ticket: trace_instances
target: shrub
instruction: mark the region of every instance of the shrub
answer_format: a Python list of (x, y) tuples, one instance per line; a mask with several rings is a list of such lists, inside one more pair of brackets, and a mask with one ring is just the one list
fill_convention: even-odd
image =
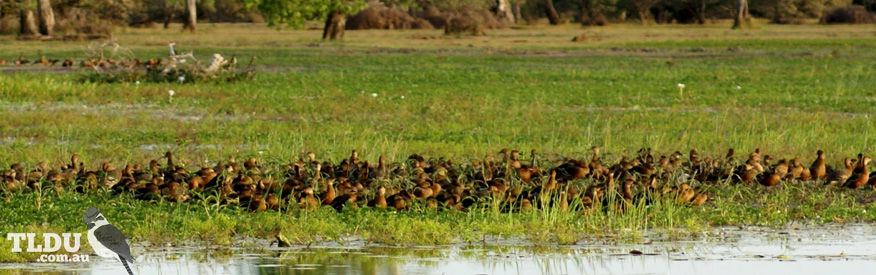
[(821, 18), (821, 22), (825, 24), (835, 24), (839, 23), (854, 24), (866, 24), (874, 22), (874, 13), (867, 11), (865, 7), (857, 5), (851, 5), (849, 6), (836, 8), (828, 12)]

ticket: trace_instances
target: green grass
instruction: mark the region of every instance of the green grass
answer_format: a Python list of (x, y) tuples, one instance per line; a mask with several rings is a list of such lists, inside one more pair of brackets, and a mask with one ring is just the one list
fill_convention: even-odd
[[(330, 43), (319, 47), (307, 47), (309, 33), (257, 29), (259, 34), (235, 47), (226, 44), (243, 32), (233, 24), (228, 39), (184, 41), (203, 58), (215, 52), (238, 55), (241, 61), (255, 55), (262, 71), (253, 81), (225, 84), (109, 84), (81, 83), (77, 74), (14, 73), (0, 75), (0, 114), (4, 148), (0, 148), (0, 163), (49, 161), (58, 165), (76, 151), (90, 164), (103, 160), (144, 162), (168, 149), (192, 163), (238, 155), (259, 155), (264, 159), (291, 160), (311, 150), (321, 158), (339, 159), (355, 148), (372, 161), (381, 153), (396, 161), (413, 152), (435, 157), (478, 158), (504, 147), (538, 150), (544, 154), (580, 155), (593, 144), (617, 155), (648, 147), (663, 153), (694, 148), (717, 155), (731, 146), (744, 153), (759, 147), (773, 156), (813, 158), (815, 149), (823, 148), (834, 165), (844, 156), (863, 152), (873, 155), (876, 123), (870, 118), (876, 105), (875, 39), (871, 33), (853, 26), (815, 26), (751, 31), (748, 39), (684, 39), (632, 43), (636, 36), (624, 26), (589, 30), (605, 33), (606, 41), (583, 44), (555, 41), (574, 28), (506, 30), (486, 38), (463, 38), (459, 40), (545, 39), (545, 42), (453, 48), (453, 39), (437, 39), (448, 51), (418, 45), (408, 32), (376, 32), (375, 45), (396, 37), (399, 47), (412, 43), (409, 52), (373, 47), (353, 31), (345, 44)], [(117, 39), (140, 57), (160, 57), (166, 50), (163, 41), (187, 38), (175, 32), (133, 30), (122, 31)], [(49, 56), (65, 57), (76, 44), (44, 48), (44, 43), (9, 41), (11, 48), (32, 47)], [(644, 30), (671, 37), (674, 28), (656, 27)], [(858, 38), (834, 38), (824, 34), (831, 30), (837, 34), (858, 33)], [(676, 83), (686, 83), (685, 97), (680, 99)], [(271, 46), (269, 36), (292, 41)], [(688, 30), (693, 33), (713, 31), (704, 27)], [(6, 58), (15, 58), (18, 52), (9, 49)], [(169, 89), (177, 91), (172, 102), (168, 99)], [(206, 29), (205, 37), (216, 30)]]
[[(636, 242), (649, 229), (681, 238), (706, 232), (710, 226), (733, 225), (750, 225), (779, 227), (792, 223), (807, 225), (841, 222), (876, 222), (876, 204), (860, 204), (857, 199), (872, 196), (872, 188), (857, 190), (816, 185), (809, 183), (792, 182), (777, 188), (738, 185), (701, 186), (711, 193), (710, 201), (700, 207), (678, 204), (669, 196), (649, 205), (642, 204), (619, 211), (612, 207), (604, 209), (588, 208), (577, 211), (564, 211), (550, 207), (541, 211), (503, 212), (487, 205), (464, 212), (452, 210), (437, 210), (417, 205), (410, 211), (387, 211), (368, 208), (348, 209), (339, 214), (327, 206), (312, 212), (285, 205), (278, 211), (252, 213), (234, 205), (215, 208), (192, 202), (178, 204), (137, 200), (128, 195), (115, 196), (103, 191), (92, 191), (86, 194), (63, 192), (59, 195), (46, 195), (38, 207), (36, 193), (14, 194), (9, 201), (0, 201), (0, 207), (6, 212), (0, 232), (86, 232), (81, 216), (89, 206), (97, 206), (113, 224), (122, 229), (132, 242), (160, 245), (170, 244), (179, 245), (193, 244), (208, 248), (217, 248), (247, 244), (239, 242), (241, 238), (256, 238), (273, 239), (279, 233), (295, 244), (307, 246), (328, 241), (342, 243), (352, 240), (362, 240), (368, 243), (404, 245), (439, 245), (457, 243), (480, 243), (486, 238), (518, 239), (537, 245), (572, 244), (594, 239), (611, 238)], [(39, 255), (8, 253), (12, 242), (0, 242), (0, 260), (5, 261), (24, 261)]]
[[(382, 154), (397, 162), (413, 153), (462, 161), (481, 158), (502, 148), (535, 149), (545, 158), (586, 157), (589, 146), (601, 145), (612, 160), (646, 146), (661, 154), (694, 149), (715, 156), (732, 147), (742, 154), (758, 148), (778, 158), (799, 156), (808, 165), (817, 149), (826, 150), (830, 164), (837, 166), (843, 156), (876, 153), (876, 65), (876, 35), (866, 26), (763, 26), (755, 30), (731, 31), (724, 26), (615, 26), (600, 28), (526, 26), (520, 30), (492, 30), (487, 37), (445, 38), (437, 31), (350, 31), (345, 42), (320, 43), (317, 31), (276, 30), (252, 25), (207, 25), (195, 36), (157, 29), (118, 29), (115, 39), (140, 58), (163, 57), (168, 41), (206, 61), (214, 51), (246, 60), (254, 56), (260, 72), (252, 80), (233, 83), (123, 83), (101, 84), (80, 81), (82, 73), (65, 74), (22, 72), (0, 74), (0, 167), (20, 162), (30, 167), (41, 160), (57, 168), (77, 152), (91, 169), (103, 161), (144, 164), (169, 149), (190, 167), (235, 156), (240, 159), (256, 156), (268, 162), (285, 163), (313, 150), (319, 159), (340, 160), (356, 148), (364, 158), (374, 161)], [(356, 236), (378, 243), (431, 244), (480, 240), (483, 234), (524, 237), (536, 243), (570, 243), (606, 230), (617, 235), (634, 235), (644, 229), (700, 229), (712, 225), (756, 224), (778, 226), (793, 222), (874, 221), (874, 208), (853, 201), (873, 190), (847, 191), (792, 185), (774, 191), (733, 185), (708, 191), (712, 197), (705, 208), (670, 205), (618, 215), (553, 213), (506, 214), (495, 212), (385, 212), (366, 209), (341, 214), (291, 211), (251, 214), (232, 207), (216, 209), (195, 204), (157, 204), (101, 195), (85, 196), (70, 194), (47, 198), (37, 211), (33, 195), (18, 195), (2, 203), (2, 232), (33, 227), (47, 231), (84, 230), (79, 213), (92, 203), (108, 211), (108, 217), (136, 241), (156, 242), (190, 240), (227, 244), (242, 236), (270, 237), (278, 231), (302, 243)], [(0, 36), (0, 58), (12, 59), (23, 53), (28, 58), (83, 58), (87, 43), (28, 42)], [(585, 43), (568, 42), (583, 31), (593, 40)], [(679, 95), (676, 83), (685, 83), (684, 97)], [(172, 101), (167, 96), (170, 89), (177, 91)]]

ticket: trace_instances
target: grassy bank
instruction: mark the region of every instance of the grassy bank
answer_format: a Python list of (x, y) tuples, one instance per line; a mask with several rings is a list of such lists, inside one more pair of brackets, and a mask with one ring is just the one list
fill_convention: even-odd
[[(337, 214), (331, 207), (323, 207), (313, 212), (292, 208), (256, 213), (249, 212), (233, 205), (218, 206), (194, 202), (188, 203), (146, 202), (125, 195), (120, 197), (100, 192), (85, 194), (66, 192), (57, 197), (49, 194), (41, 198), (41, 205), (36, 204), (37, 195), (33, 193), (13, 196), (9, 201), (0, 201), (4, 214), (0, 232), (86, 232), (81, 216), (88, 206), (97, 206), (112, 223), (123, 230), (131, 241), (160, 246), (168, 244), (179, 245), (191, 244), (214, 248), (237, 244), (240, 238), (258, 238), (273, 239), (280, 233), (297, 246), (329, 241), (344, 243), (352, 239), (373, 243), (405, 245), (436, 245), (456, 243), (478, 243), (496, 238), (517, 239), (538, 245), (571, 244), (607, 237), (622, 241), (639, 241), (646, 228), (664, 233), (670, 238), (700, 235), (710, 226), (733, 225), (755, 225), (778, 227), (793, 223), (801, 226), (827, 223), (876, 222), (876, 204), (860, 203), (865, 199), (872, 198), (872, 189), (853, 190), (802, 183), (789, 183), (780, 188), (748, 187), (741, 185), (715, 186), (709, 202), (701, 207), (678, 204), (671, 199), (661, 200), (651, 205), (641, 205), (622, 211), (606, 210), (562, 211), (551, 208), (544, 210), (519, 213), (507, 213), (488, 206), (463, 212), (451, 210), (437, 210), (414, 204), (413, 211), (387, 211), (369, 208), (349, 209)], [(24, 253), (7, 253), (12, 242), (0, 242), (1, 261), (26, 261), (36, 256)]]

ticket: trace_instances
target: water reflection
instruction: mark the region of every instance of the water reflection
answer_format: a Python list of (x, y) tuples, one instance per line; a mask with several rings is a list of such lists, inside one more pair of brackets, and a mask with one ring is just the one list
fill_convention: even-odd
[[(615, 244), (608, 240), (594, 240), (578, 245), (557, 247), (527, 246), (518, 244), (478, 245), (460, 245), (437, 247), (396, 247), (357, 245), (353, 247), (330, 246), (326, 247), (283, 249), (275, 247), (257, 250), (236, 249), (216, 251), (206, 251), (195, 248), (151, 249), (137, 248), (135, 252), (138, 256), (133, 268), (137, 274), (420, 274), (712, 274), (769, 274), (868, 274), (876, 264), (876, 226), (870, 225), (835, 226), (806, 229), (769, 230), (757, 228), (720, 228), (698, 237), (685, 240), (675, 240), (655, 234), (641, 244)], [(119, 262), (95, 257), (91, 263), (76, 265), (61, 264), (47, 265), (20, 264), (0, 266), (0, 273), (26, 274), (31, 272), (109, 274), (118, 274), (124, 271)]]

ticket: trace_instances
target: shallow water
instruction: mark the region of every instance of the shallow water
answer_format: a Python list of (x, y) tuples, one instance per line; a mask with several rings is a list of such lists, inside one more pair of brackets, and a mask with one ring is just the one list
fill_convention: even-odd
[[(745, 228), (731, 227), (714, 229), (699, 236), (666, 237), (658, 233), (650, 233), (639, 243), (614, 243), (610, 240), (585, 240), (576, 245), (560, 246), (534, 246), (508, 241), (433, 247), (389, 247), (351, 242), (345, 246), (336, 244), (309, 248), (278, 248), (274, 246), (261, 249), (206, 250), (197, 248), (149, 248), (135, 247), (136, 262), (132, 267), (136, 274), (271, 274), (279, 273), (304, 274), (746, 274), (872, 274), (876, 264), (876, 224), (855, 224), (778, 230), (750, 227)], [(118, 274), (125, 271), (118, 261), (94, 257), (88, 264), (22, 264), (0, 265), (0, 273), (7, 271), (27, 273), (32, 272), (110, 274)]]

